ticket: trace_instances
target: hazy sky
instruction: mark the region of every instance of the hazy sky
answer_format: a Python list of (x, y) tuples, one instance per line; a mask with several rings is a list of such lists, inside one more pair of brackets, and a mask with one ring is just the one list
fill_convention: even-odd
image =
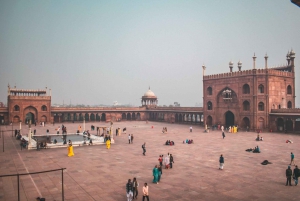
[[(183, 106), (195, 106), (195, 103), (202, 103), (202, 64), (207, 65), (207, 74), (229, 72), (228, 62), (232, 60), (236, 71), (238, 59), (244, 63), (242, 69), (252, 69), (252, 56), (255, 51), (257, 58), (257, 66), (263, 68), (265, 52), (269, 55), (268, 65), (273, 66), (286, 63), (286, 54), (292, 47), (296, 53), (296, 95), (300, 96), (300, 38), (300, 8), (293, 4), (288, 0), (222, 0), (190, 1), (186, 0), (178, 1), (174, 0), (168, 1), (98, 1), (74, 1), (27, 1), (0, 0), (0, 101), (7, 103), (7, 84), (25, 89), (42, 89), (47, 87), (52, 89), (52, 103), (93, 104), (112, 104), (114, 100), (124, 104), (141, 105), (141, 97), (149, 88), (158, 96), (159, 105), (168, 105), (177, 101)], [(300, 97), (296, 101), (296, 105), (300, 107)]]

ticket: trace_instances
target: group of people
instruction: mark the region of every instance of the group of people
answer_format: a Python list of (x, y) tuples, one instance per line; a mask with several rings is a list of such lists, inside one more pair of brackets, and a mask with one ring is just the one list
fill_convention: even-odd
[(256, 153), (260, 153), (260, 149), (259, 146), (254, 147), (256, 148), (250, 148), (245, 150), (245, 151), (250, 152)]
[(171, 145), (169, 146), (175, 145), (174, 141), (167, 140), (165, 143), (165, 145)]
[(163, 133), (167, 133), (167, 127), (163, 127), (162, 132)]
[(286, 168), (286, 176), (287, 180), (286, 182), (286, 186), (292, 186), (291, 181), (293, 175), (294, 183), (295, 181), (295, 186), (297, 186), (298, 182), (298, 178), (300, 177), (300, 173), (297, 165), (295, 165), (295, 167), (293, 171), (292, 171), (290, 166), (289, 165), (287, 170)]
[(172, 167), (173, 165), (172, 164), (174, 163), (174, 159), (172, 155), (173, 154), (169, 154), (169, 152), (165, 157), (162, 155), (160, 155), (158, 159), (159, 163), (160, 168), (161, 167), (165, 167), (165, 169), (173, 168)]
[(263, 141), (263, 137), (260, 137), (259, 134), (258, 134), (256, 139), (254, 140), (259, 141)]
[(238, 131), (238, 126), (231, 126), (233, 127), (229, 126), (228, 131), (230, 133), (237, 133)]
[(185, 139), (187, 140), (183, 140), (183, 144), (193, 144), (194, 143), (193, 139)]
[[(132, 182), (131, 179), (128, 179), (128, 183), (127, 181), (126, 185), (127, 201), (132, 201), (133, 198), (137, 199), (138, 193), (138, 191), (139, 183), (138, 183), (136, 178), (133, 178)], [(143, 190), (143, 201), (145, 200), (145, 198), (149, 201), (149, 191), (148, 193), (149, 188), (147, 184), (148, 183), (144, 183)]]

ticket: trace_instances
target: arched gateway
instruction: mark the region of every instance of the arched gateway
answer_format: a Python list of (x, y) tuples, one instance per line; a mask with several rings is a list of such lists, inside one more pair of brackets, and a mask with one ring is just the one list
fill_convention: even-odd
[(226, 127), (233, 126), (234, 124), (234, 115), (231, 111), (227, 111), (225, 114), (225, 121)]

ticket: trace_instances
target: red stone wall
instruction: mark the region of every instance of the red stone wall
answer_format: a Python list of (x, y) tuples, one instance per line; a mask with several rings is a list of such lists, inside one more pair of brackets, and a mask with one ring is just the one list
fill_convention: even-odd
[[(50, 122), (51, 120), (51, 97), (49, 96), (8, 96), (8, 102), (9, 122), (14, 121), (14, 116), (18, 116), (20, 120), (24, 123), (26, 115), (28, 112), (32, 112), (39, 123), (42, 119), (42, 115), (46, 117), (46, 122)], [(14, 111), (14, 106), (17, 105), (21, 108), (20, 109), (19, 111)], [(44, 104), (47, 108), (47, 111), (42, 111), (42, 107)]]

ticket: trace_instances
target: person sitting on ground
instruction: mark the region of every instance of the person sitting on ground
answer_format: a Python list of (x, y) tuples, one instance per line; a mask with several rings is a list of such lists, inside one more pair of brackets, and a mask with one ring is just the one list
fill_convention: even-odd
[(261, 136), (260, 141), (263, 141), (263, 137), (262, 138)]
[(53, 143), (56, 144), (57, 144), (57, 140), (55, 138)]
[(185, 144), (185, 140), (183, 140), (183, 144)]
[(189, 140), (190, 139), (186, 139), (186, 144), (188, 144)]
[(193, 144), (194, 143), (192, 138), (191, 140), (191, 144)]
[(292, 143), (294, 142), (290, 140), (286, 140), (286, 143)]
[(175, 145), (174, 141), (172, 141), (171, 140), (170, 145)]
[(253, 152), (254, 150), (254, 148), (250, 148), (245, 150), (245, 151), (249, 152)]
[(165, 144), (166, 145), (170, 145), (168, 143), (168, 139)]
[(256, 147), (255, 148), (253, 152), (254, 153), (260, 153), (260, 150), (258, 146)]
[(256, 139), (254, 140), (259, 141), (260, 139), (259, 134), (258, 134)]

